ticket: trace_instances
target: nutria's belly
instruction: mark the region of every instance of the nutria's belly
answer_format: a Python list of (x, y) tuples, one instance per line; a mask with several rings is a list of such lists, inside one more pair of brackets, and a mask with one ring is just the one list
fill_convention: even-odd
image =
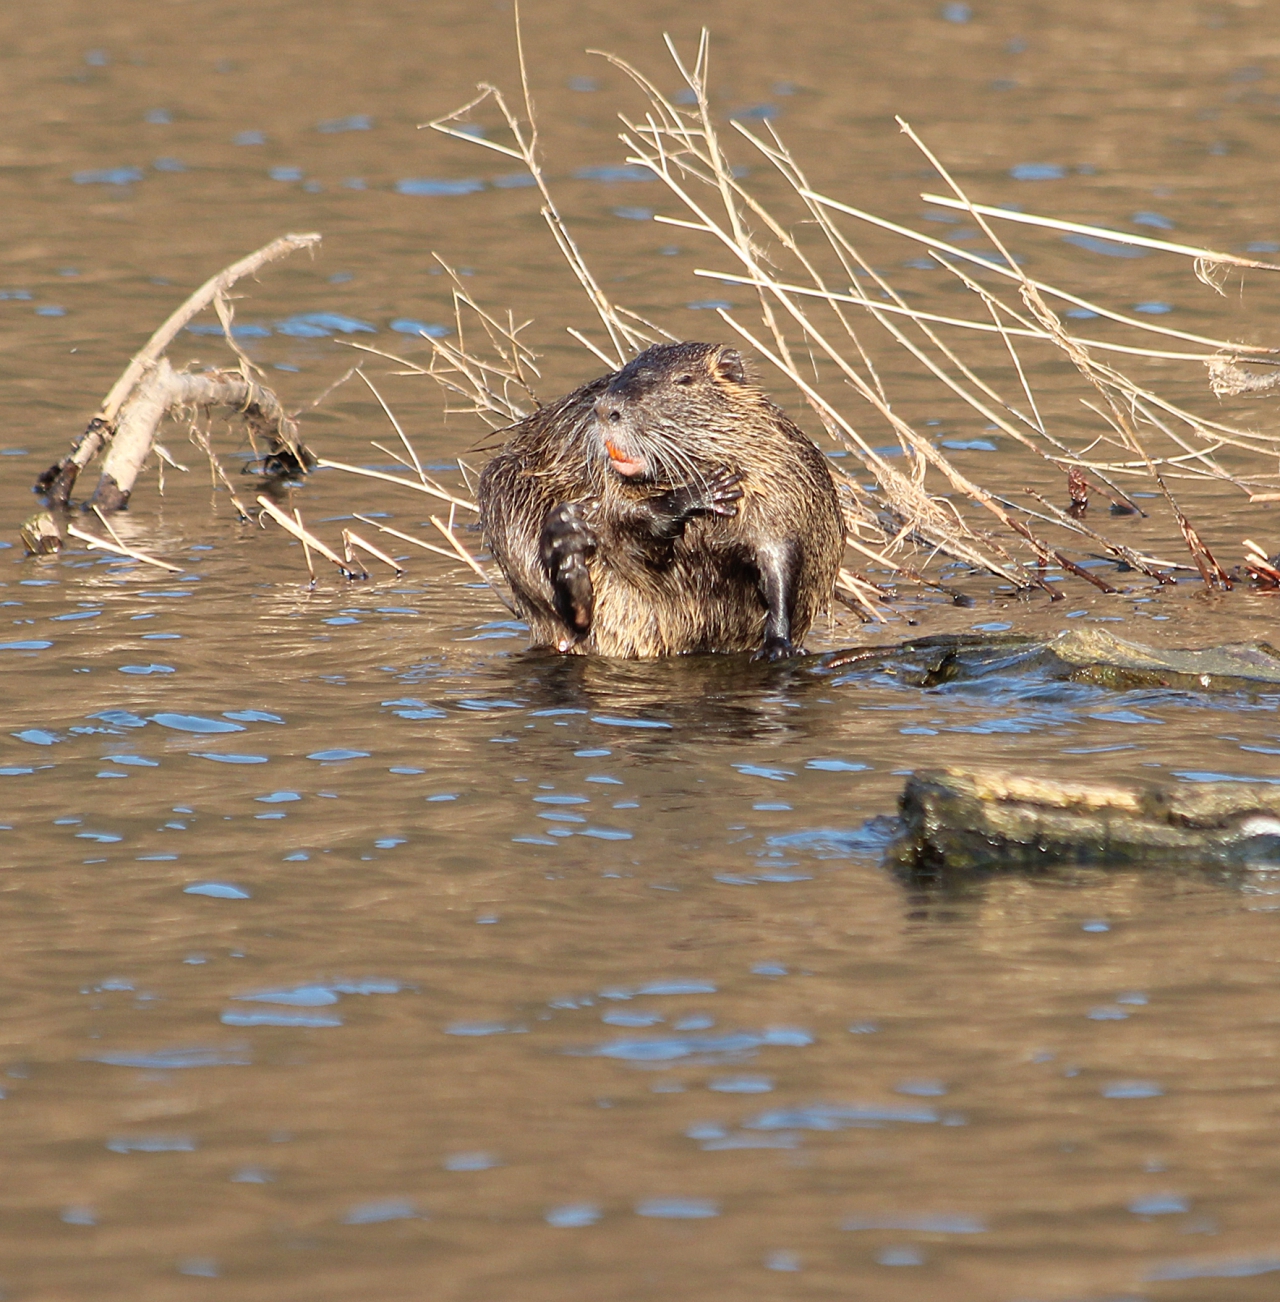
[(765, 608), (755, 583), (742, 576), (704, 570), (695, 577), (676, 571), (641, 576), (641, 582), (601, 566), (593, 575), (595, 583), (595, 609), (590, 637), (576, 649), (583, 652), (623, 658), (647, 658), (694, 652), (734, 652), (758, 650), (764, 636)]

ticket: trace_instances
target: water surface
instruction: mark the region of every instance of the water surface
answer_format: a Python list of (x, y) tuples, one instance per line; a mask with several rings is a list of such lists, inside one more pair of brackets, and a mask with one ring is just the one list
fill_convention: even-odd
[[(972, 761), (1049, 775), (1280, 780), (1275, 696), (1110, 691), (1022, 674), (923, 688), (890, 673), (696, 659), (661, 665), (570, 662), (525, 653), (523, 631), (468, 571), (428, 556), (355, 585), (326, 573), (312, 592), (300, 553), (277, 530), (240, 525), (180, 426), (166, 444), (191, 472), (144, 477), (120, 532), (184, 568), (174, 576), (81, 550), (26, 560), (15, 540), (36, 474), (58, 457), (154, 326), (207, 275), (286, 230), (323, 232), (324, 248), (240, 286), (240, 342), (292, 405), (305, 405), (353, 364), (352, 340), (424, 360), (419, 328), (453, 326), (438, 250), (488, 305), (529, 316), (550, 397), (598, 369), (562, 330), (588, 315), (538, 219), (538, 197), (510, 161), (414, 129), (491, 79), (515, 87), (508, 9), (444, 3), (98, 6), (66, 0), (3, 23), (0, 321), (3, 713), (0, 779), (5, 908), (0, 1281), (10, 1299), (707, 1299), (1265, 1299), (1278, 1287), (1275, 875), (1089, 871), (988, 880), (943, 896), (918, 893), (879, 868), (879, 823), (914, 768)], [(567, 215), (609, 291), (681, 336), (721, 331), (709, 297), (747, 307), (745, 291), (692, 277), (717, 252), (647, 218), (665, 197), (624, 167), (614, 112), (636, 103), (588, 46), (622, 51), (674, 91), (660, 36), (711, 26), (717, 114), (781, 129), (821, 187), (924, 229), (929, 179), (890, 119), (903, 112), (981, 198), (1235, 250), (1280, 241), (1270, 169), (1280, 28), (1263, 6), (771, 5), (540, 5), (524, 15), (548, 164)], [(1273, 598), (1155, 589), (1126, 575), (1117, 598), (1072, 581), (1062, 602), (1020, 601), (971, 579), (975, 608), (908, 593), (878, 628), (842, 614), (813, 633), (812, 650), (987, 628), (1048, 635), (1084, 623), (1165, 647), (1269, 636)], [(1274, 338), (1269, 285), (1221, 300), (1170, 259), (1130, 259), (1040, 236), (1014, 243), (1037, 275), (1200, 332)], [(451, 461), (483, 432), (428, 383), (372, 370), (432, 470), (460, 489)], [(330, 541), (354, 510), (417, 533), (433, 507), (322, 471), (294, 499)], [(1021, 456), (900, 365), (889, 374), (911, 419), (929, 420), (977, 478)], [(351, 384), (304, 418), (304, 437), (326, 456), (385, 467), (386, 418)], [(1188, 482), (1181, 500), (1226, 564), (1272, 517), (1226, 491)], [(1157, 513), (1104, 526), (1132, 544), (1176, 550), (1176, 529)], [(1057, 362), (1035, 372), (1047, 413), (1069, 425), (1080, 411)], [(188, 333), (173, 359), (226, 360), (216, 335)], [(1211, 411), (1198, 377), (1151, 367), (1175, 393)], [(895, 276), (924, 295), (934, 271), (897, 266)], [(1268, 428), (1263, 405), (1231, 412)]]

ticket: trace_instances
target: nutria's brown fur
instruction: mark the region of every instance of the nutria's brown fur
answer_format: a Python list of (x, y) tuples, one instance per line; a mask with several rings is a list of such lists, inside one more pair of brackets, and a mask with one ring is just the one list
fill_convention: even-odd
[(532, 646), (637, 659), (689, 652), (753, 652), (771, 660), (796, 653), (814, 618), (830, 601), (844, 540), (837, 496), (822, 453), (747, 377), (739, 353), (726, 346), (680, 342), (651, 347), (619, 371), (599, 378), (521, 421), (481, 476), (479, 494), (484, 535), (530, 625)]

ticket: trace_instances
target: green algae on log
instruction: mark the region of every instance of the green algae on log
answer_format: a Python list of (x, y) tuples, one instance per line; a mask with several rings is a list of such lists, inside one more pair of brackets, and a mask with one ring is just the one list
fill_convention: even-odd
[(914, 877), (1043, 870), (1065, 865), (1111, 865), (1242, 864), (1263, 859), (1280, 863), (1280, 789), (1225, 781), (1184, 785), (1084, 783), (1023, 776), (1005, 772), (950, 768), (919, 771), (909, 778), (899, 801), (902, 829), (886, 855), (889, 865)]
[(817, 667), (820, 674), (834, 671), (891, 673), (906, 685), (929, 688), (956, 681), (971, 681), (995, 675), (1038, 675), (1056, 680), (1071, 680), (1120, 691), (1147, 688), (1228, 692), (1264, 692), (1280, 690), (1280, 651), (1264, 641), (1236, 643), (1194, 650), (1156, 648), (1117, 637), (1102, 629), (1071, 629), (1048, 639), (1013, 633), (932, 635), (886, 647), (857, 648), (822, 657)]
[(1044, 645), (1044, 650), (1068, 668), (1072, 681), (1087, 682), (1118, 690), (1148, 687), (1162, 687), (1227, 691), (1280, 685), (1280, 652), (1266, 642), (1235, 643), (1195, 650), (1159, 649), (1116, 637), (1102, 629), (1082, 629), (1065, 632)]

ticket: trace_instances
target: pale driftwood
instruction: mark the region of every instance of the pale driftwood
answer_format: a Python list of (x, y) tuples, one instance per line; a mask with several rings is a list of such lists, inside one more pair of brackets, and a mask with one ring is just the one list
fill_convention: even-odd
[(242, 416), (254, 437), (262, 439), (276, 458), (292, 457), (299, 469), (315, 462), (298, 440), (295, 422), (283, 411), (275, 394), (238, 371), (189, 372), (173, 370), (167, 358), (161, 357), (138, 384), (119, 414), (116, 427), (91, 504), (104, 510), (115, 511), (126, 507), (138, 474), (153, 446), (160, 423), (168, 414), (184, 408), (226, 408)]
[[(79, 474), (116, 435), (125, 410), (150, 375), (158, 368), (166, 348), (193, 317), (212, 304), (216, 307), (226, 330), (231, 316), (227, 292), (239, 279), (299, 249), (316, 247), (321, 239), (319, 234), (287, 234), (229, 266), (204, 283), (159, 327), (117, 380), (102, 405), (74, 445), (70, 454), (41, 474), (36, 487), (53, 505), (66, 506)], [(308, 454), (298, 441), (292, 422), (281, 422), (276, 439), (305, 468)], [(104, 478), (94, 496), (98, 504), (113, 510), (125, 505), (133, 481), (131, 477), (122, 502), (113, 502)], [(245, 368), (244, 384), (259, 395), (270, 395), (270, 402), (280, 408), (275, 396), (263, 387), (250, 385)]]
[(1068, 864), (1113, 865), (1244, 862), (1273, 857), (1280, 840), (1280, 790), (1227, 782), (1209, 782), (1183, 786), (1079, 783), (960, 768), (916, 772), (908, 781), (900, 799), (902, 833), (890, 850), (890, 862), (915, 877), (1037, 870)]

